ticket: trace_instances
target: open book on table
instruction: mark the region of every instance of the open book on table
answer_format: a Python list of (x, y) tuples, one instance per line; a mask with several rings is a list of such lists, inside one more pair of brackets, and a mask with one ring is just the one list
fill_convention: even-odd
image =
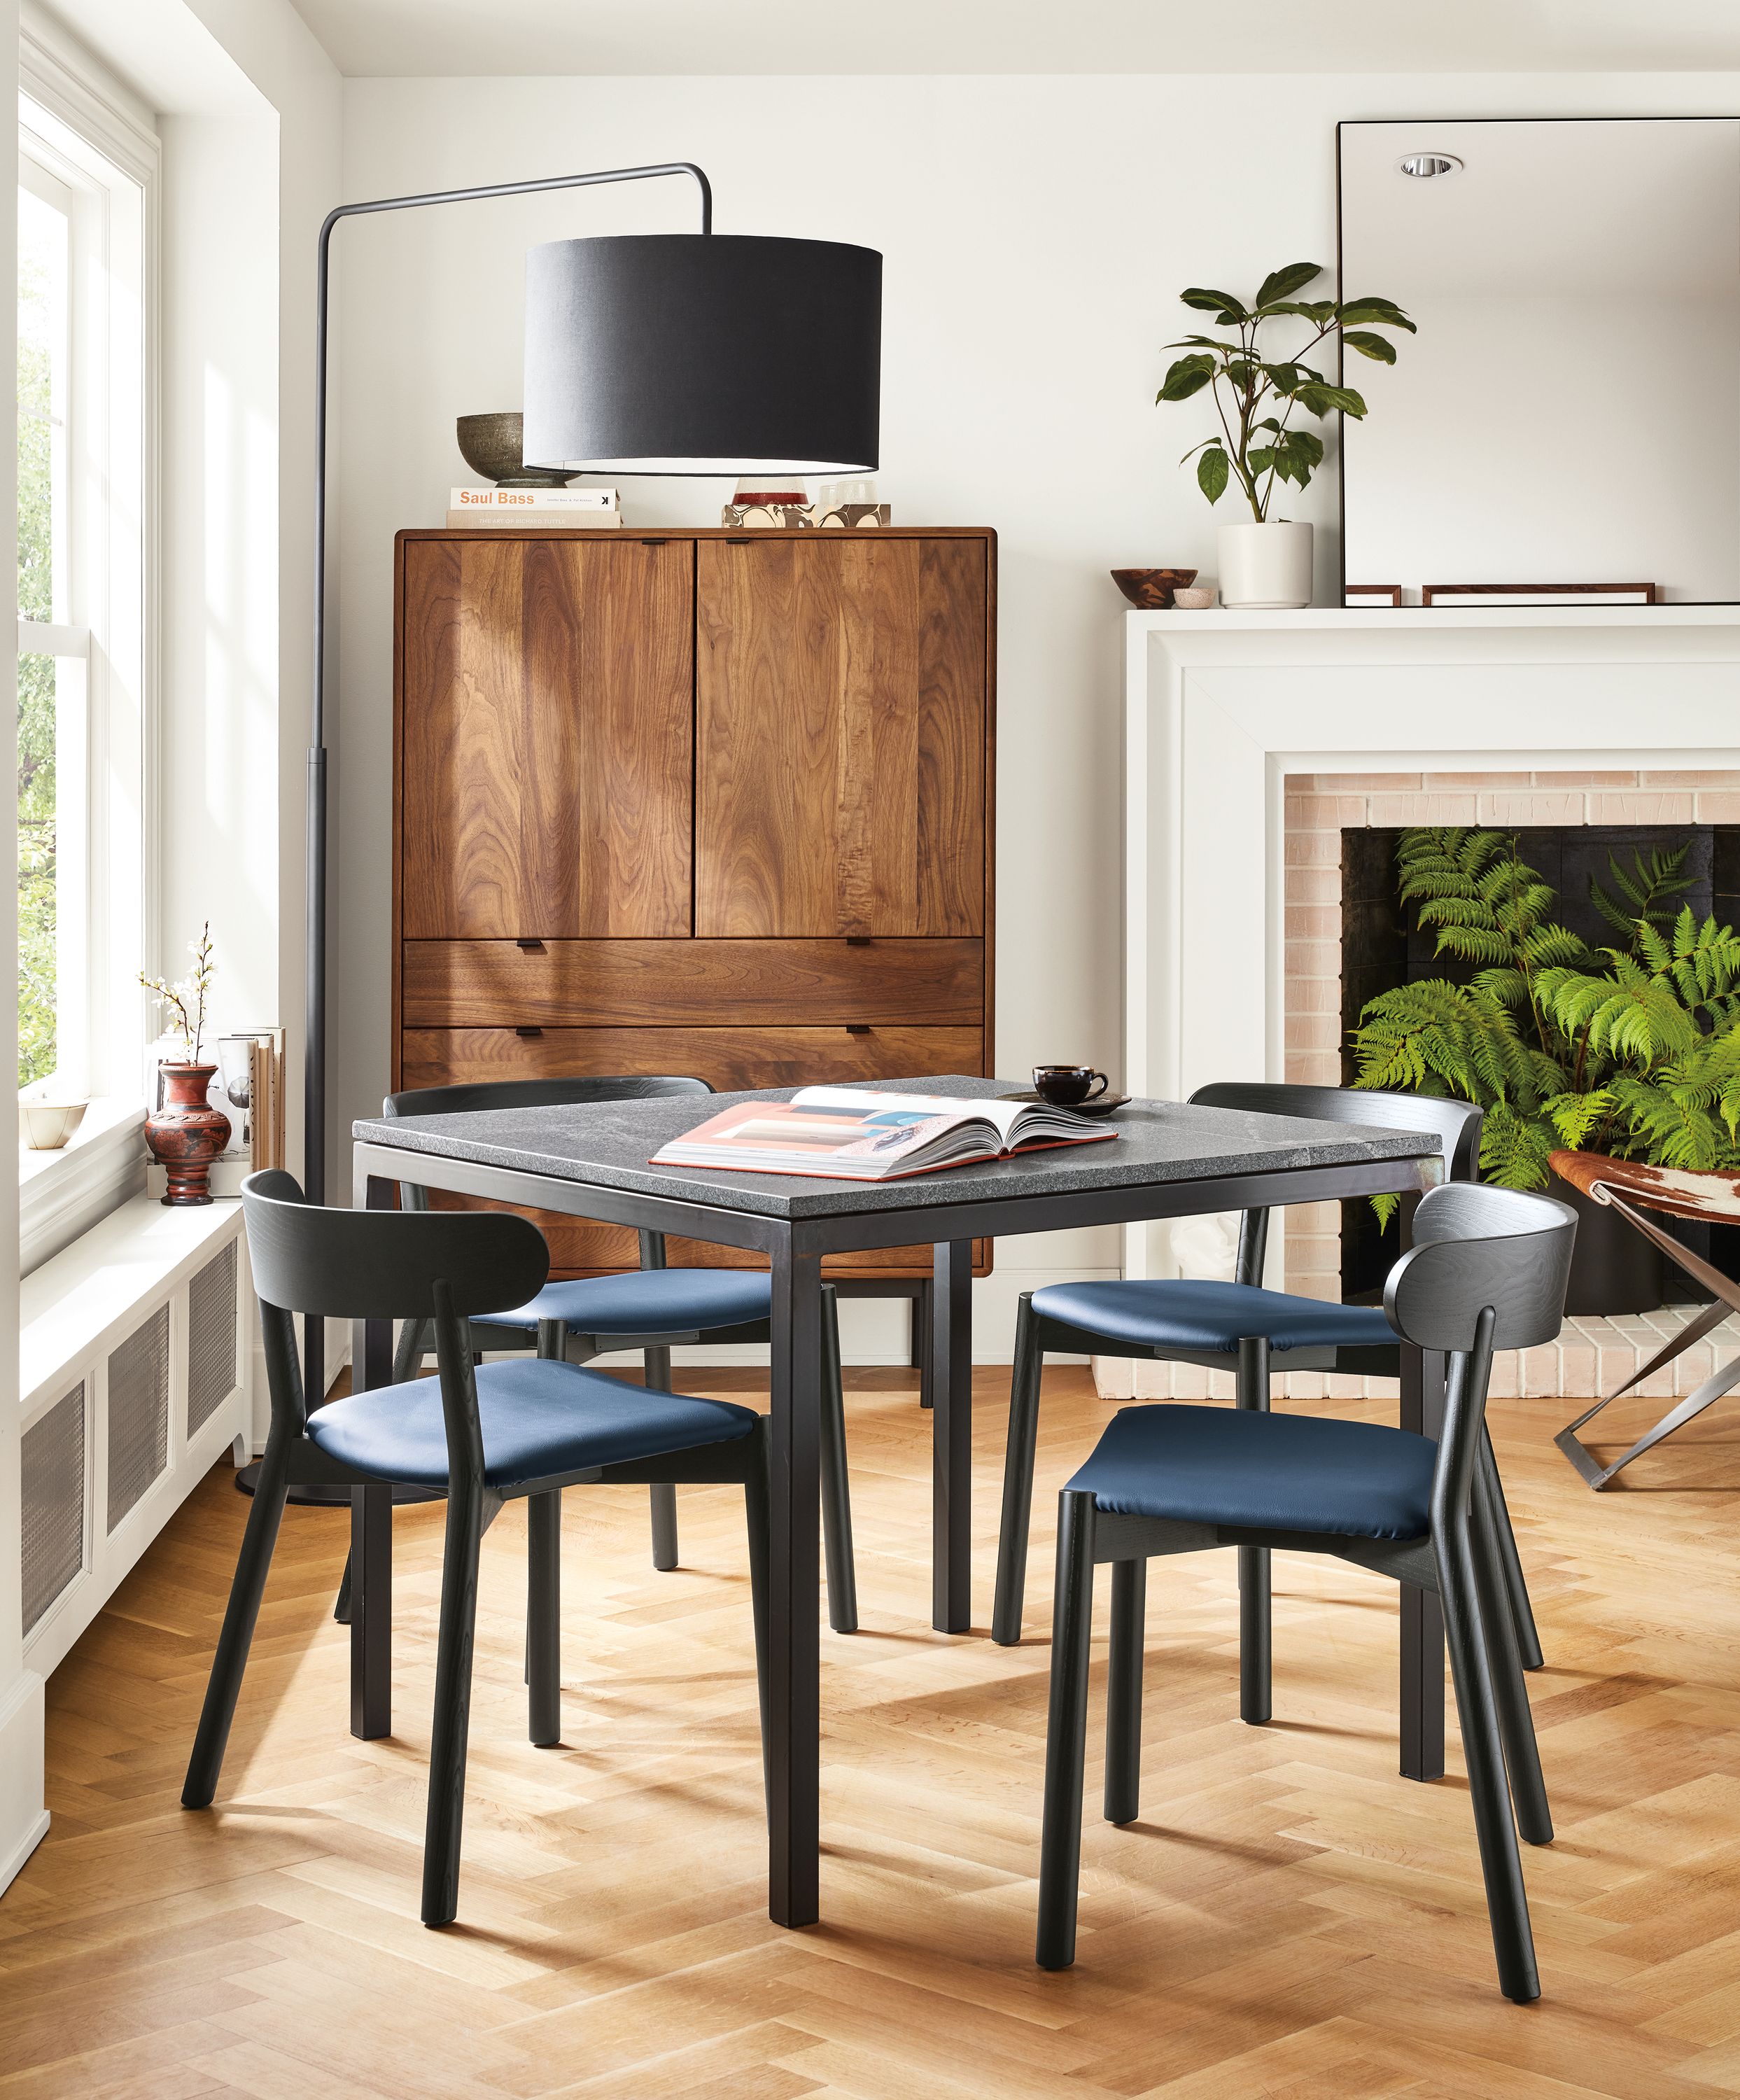
[(882, 1180), (1007, 1156), (1020, 1150), (1116, 1138), (1117, 1132), (1095, 1120), (1041, 1102), (893, 1094), (839, 1086), (801, 1089), (790, 1102), (748, 1102), (727, 1108), (658, 1150), (652, 1163), (732, 1168), (828, 1178)]

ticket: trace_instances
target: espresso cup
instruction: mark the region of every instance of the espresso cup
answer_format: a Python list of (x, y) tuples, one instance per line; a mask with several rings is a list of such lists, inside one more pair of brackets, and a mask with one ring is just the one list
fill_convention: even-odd
[(1034, 1091), (1046, 1102), (1061, 1107), (1077, 1107), (1107, 1092), (1109, 1083), (1106, 1075), (1093, 1068), (1075, 1065), (1052, 1064), (1032, 1067)]

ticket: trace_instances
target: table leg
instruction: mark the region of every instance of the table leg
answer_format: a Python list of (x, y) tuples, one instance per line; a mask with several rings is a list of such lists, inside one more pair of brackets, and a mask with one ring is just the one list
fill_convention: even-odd
[(819, 1459), (822, 1331), (819, 1257), (794, 1257), (783, 1247), (773, 1254), (770, 1332), (770, 1555), (766, 1717), (769, 1843), (769, 1915), (774, 1922), (792, 1928), (815, 1923), (819, 1917)]
[(939, 1243), (935, 1246), (931, 1319), (933, 1460), (933, 1626), (942, 1632), (965, 1632), (971, 1627), (971, 1242), (964, 1240)]
[[(1436, 1594), (1404, 1584), (1401, 1588), (1400, 1698), (1400, 1772), (1419, 1781), (1439, 1779), (1444, 1773), (1445, 1710), (1444, 1706), (1445, 1657), (1443, 1610)], [(1405, 1343), (1401, 1348), (1400, 1427), (1436, 1438), (1442, 1434), (1445, 1402), (1446, 1359), (1442, 1352), (1421, 1351)]]
[[(392, 1489), (389, 1485), (353, 1489), (350, 1586), (351, 1733), (364, 1740), (386, 1737), (391, 1732), (391, 1610)], [(352, 1390), (376, 1390), (392, 1382), (393, 1332), (390, 1320), (368, 1320), (352, 1322)], [(393, 1182), (359, 1175), (353, 1190), (354, 1207), (378, 1211), (395, 1207), (396, 1191)]]

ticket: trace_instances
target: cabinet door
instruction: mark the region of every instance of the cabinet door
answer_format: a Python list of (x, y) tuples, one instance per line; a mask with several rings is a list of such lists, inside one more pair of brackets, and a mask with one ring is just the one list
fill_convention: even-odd
[(691, 931), (693, 556), (688, 542), (556, 538), (412, 541), (405, 546), (402, 613), (401, 823), (402, 927), (407, 938), (685, 936)]
[(987, 548), (982, 539), (896, 539), (871, 531), (700, 542), (697, 583), (696, 934), (700, 937), (976, 936), (984, 930)]

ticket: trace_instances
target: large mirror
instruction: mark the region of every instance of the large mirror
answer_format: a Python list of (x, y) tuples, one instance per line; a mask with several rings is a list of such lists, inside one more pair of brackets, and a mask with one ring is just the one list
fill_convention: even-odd
[(1501, 586), (1654, 587), (1656, 602), (1740, 600), (1740, 118), (1345, 122), (1339, 127), (1341, 280), (1344, 295), (1394, 298), (1416, 322), (1392, 368), (1350, 357), (1346, 381), (1366, 396), (1368, 417), (1343, 422), (1343, 574), (1348, 603), (1371, 603), (1399, 586), (1403, 602), (1470, 603), (1469, 587)]

